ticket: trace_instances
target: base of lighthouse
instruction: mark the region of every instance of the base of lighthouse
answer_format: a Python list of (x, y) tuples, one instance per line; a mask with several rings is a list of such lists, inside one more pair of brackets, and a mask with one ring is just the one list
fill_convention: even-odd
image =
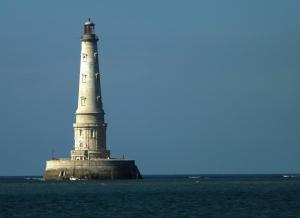
[(134, 160), (118, 159), (99, 159), (97, 160), (50, 160), (46, 162), (46, 167), (44, 175), (44, 180), (61, 180), (78, 179), (101, 180), (129, 179), (143, 179), (136, 165)]

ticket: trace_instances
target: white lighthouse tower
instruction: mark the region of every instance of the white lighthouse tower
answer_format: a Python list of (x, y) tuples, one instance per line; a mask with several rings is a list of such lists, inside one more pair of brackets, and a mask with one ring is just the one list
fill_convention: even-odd
[(122, 158), (114, 158), (110, 157), (110, 153), (106, 146), (106, 131), (107, 125), (104, 119), (104, 113), (101, 95), (100, 76), (98, 57), (98, 51), (97, 44), (98, 38), (95, 32), (95, 24), (89, 19), (84, 25), (84, 32), (81, 38), (80, 72), (79, 81), (78, 103), (76, 113), (76, 120), (73, 125), (74, 129), (74, 145), (72, 150), (70, 159), (63, 158), (61, 159), (57, 158), (47, 161), (44, 176), (44, 180), (79, 179), (141, 179), (142, 177), (136, 165), (134, 160), (130, 160)]
[(78, 102), (78, 106), (76, 112), (76, 123), (74, 123), (74, 137), (75, 139), (74, 148), (71, 152), (71, 160), (88, 160), (100, 158), (109, 158), (110, 156), (109, 152), (106, 148), (106, 129), (107, 125), (104, 120), (104, 113), (101, 95), (100, 79), (100, 75), (98, 57), (98, 51), (97, 44), (98, 38), (95, 33), (95, 24), (89, 20), (84, 25), (84, 33), (81, 39), (81, 48), (80, 71)]

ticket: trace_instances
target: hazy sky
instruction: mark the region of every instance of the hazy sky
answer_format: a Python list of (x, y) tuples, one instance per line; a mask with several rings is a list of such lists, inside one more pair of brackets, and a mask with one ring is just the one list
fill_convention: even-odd
[(102, 74), (102, 91), (108, 129), (108, 146), (113, 156), (125, 156), (135, 160), (143, 174), (228, 173), (300, 173), (300, 163), (300, 1), (295, 0), (283, 1), (270, 0), (226, 1), (153, 1), (22, 1), (0, 0), (0, 96), (1, 100), (0, 115), (0, 136), (1, 142), (0, 175), (41, 175), (53, 148), (57, 157), (69, 157), (73, 142), (73, 125), (77, 99), (80, 53), (80, 39), (83, 24), (90, 16), (96, 25), (96, 32), (100, 38), (100, 66)]

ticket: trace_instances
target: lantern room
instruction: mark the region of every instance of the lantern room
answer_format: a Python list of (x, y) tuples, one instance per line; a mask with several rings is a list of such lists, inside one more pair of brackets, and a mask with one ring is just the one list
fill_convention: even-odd
[(95, 34), (95, 26), (93, 22), (92, 22), (90, 18), (89, 18), (87, 22), (85, 22), (84, 27), (84, 34)]

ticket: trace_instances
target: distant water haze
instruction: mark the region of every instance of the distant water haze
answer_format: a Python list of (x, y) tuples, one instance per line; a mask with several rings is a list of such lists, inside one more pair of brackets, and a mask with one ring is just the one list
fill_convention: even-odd
[(58, 1), (45, 2), (31, 1), (0, 1), (0, 100), (0, 130), (1, 142), (0, 175), (42, 175), (46, 160), (50, 158), (52, 149), (56, 157), (69, 157), (73, 144), (73, 128), (77, 99), (80, 56), (80, 38), (83, 24), (89, 16), (96, 23), (96, 33), (100, 38), (99, 53), (103, 101), (108, 125), (107, 144), (113, 156), (120, 157), (125, 156), (136, 161), (143, 174), (241, 173), (300, 173), (300, 167), (300, 118), (299, 114), (300, 108), (300, 32), (299, 1), (260, 0), (248, 1), (98, 1), (84, 3), (80, 1), (70, 3)]

